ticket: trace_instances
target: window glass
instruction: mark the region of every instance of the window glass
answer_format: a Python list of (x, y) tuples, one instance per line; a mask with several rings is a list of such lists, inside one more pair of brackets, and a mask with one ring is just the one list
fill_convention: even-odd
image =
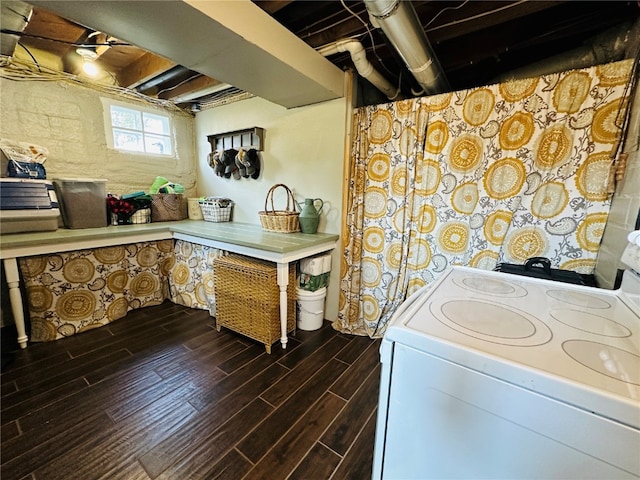
[(141, 152), (145, 151), (142, 134), (129, 131), (122, 130), (114, 128), (113, 130), (114, 140), (114, 147), (118, 149)]
[(169, 118), (161, 116), (147, 113), (143, 113), (144, 127), (145, 132), (155, 133), (167, 135), (169, 134)]
[(149, 153), (156, 155), (173, 156), (173, 147), (171, 121), (169, 116), (150, 112), (146, 109), (138, 109), (133, 106), (129, 107), (103, 98), (105, 106), (105, 114), (109, 113), (105, 120), (107, 131), (107, 137), (113, 139), (112, 148), (133, 152)]
[(138, 130), (142, 130), (142, 125), (139, 111), (116, 106), (111, 106), (111, 119), (113, 127), (120, 127)]
[(171, 145), (168, 137), (159, 136), (149, 134), (144, 136), (145, 148), (146, 152), (161, 154), (166, 154), (171, 152)]

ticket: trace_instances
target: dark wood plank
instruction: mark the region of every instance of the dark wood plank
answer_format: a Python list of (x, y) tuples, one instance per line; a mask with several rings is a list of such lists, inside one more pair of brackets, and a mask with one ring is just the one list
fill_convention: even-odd
[(317, 331), (299, 331), (290, 337), (287, 350), (275, 343), (269, 356), (262, 345), (229, 331), (218, 332), (208, 312), (166, 303), (136, 310), (107, 326), (57, 341), (33, 344), (23, 351), (5, 336), (7, 330), (15, 341), (15, 330), (2, 329), (3, 364), (0, 379), (2, 387), (0, 461), (1, 478), (21, 480), (93, 479), (118, 480), (283, 478), (321, 480), (335, 478), (370, 478), (375, 428), (375, 409), (379, 379), (379, 341), (338, 333), (327, 320)]
[(329, 479), (336, 468), (342, 459), (341, 457), (317, 441), (311, 449), (287, 479), (288, 480)]
[(366, 350), (370, 348), (372, 344), (376, 344), (377, 351), (379, 348), (379, 341), (373, 340), (368, 337), (359, 336), (350, 338), (350, 344), (341, 351), (336, 357), (338, 359), (346, 363), (351, 364), (359, 358)]
[(263, 399), (275, 406), (279, 405), (303, 385), (302, 379), (311, 378), (313, 374), (323, 367), (328, 361), (344, 348), (349, 342), (343, 339), (334, 336), (334, 337), (311, 354), (302, 361), (297, 364), (296, 368), (282, 379), (276, 383), (262, 395)]
[[(350, 366), (348, 370), (335, 384), (330, 387), (330, 391), (348, 400), (375, 367), (380, 364), (379, 351), (379, 341), (371, 343), (360, 357)], [(353, 379), (359, 379), (356, 381)]]
[(238, 388), (261, 372), (277, 362), (278, 356), (267, 355), (263, 347), (259, 356), (240, 369), (225, 378), (216, 384), (215, 389), (212, 389), (196, 392), (187, 399), (193, 406), (199, 410), (207, 409), (209, 405), (216, 403), (225, 396)]
[(32, 435), (37, 436), (39, 432), (32, 432), (36, 430), (41, 431), (53, 428), (58, 429), (69, 428), (82, 419), (95, 414), (97, 405), (101, 407), (116, 406), (133, 396), (140, 394), (154, 386), (162, 380), (155, 372), (147, 370), (139, 372), (132, 370), (129, 374), (116, 377), (111, 382), (102, 382), (68, 397), (60, 398), (43, 408), (33, 411), (27, 411), (24, 416), (20, 418), (20, 427), (24, 433), (28, 432)]
[(376, 420), (376, 410), (372, 414), (354, 443), (349, 449), (347, 453), (331, 478), (333, 480), (342, 480), (367, 479), (371, 478), (373, 461)]
[(2, 426), (0, 432), (0, 443), (5, 442), (12, 439), (12, 438), (17, 437), (20, 433), (16, 422), (12, 421)]
[(293, 369), (296, 365), (302, 361), (316, 350), (321, 347), (327, 342), (332, 339), (337, 335), (337, 332), (330, 327), (324, 326), (322, 329), (314, 332), (300, 332), (300, 334), (305, 333), (310, 334), (300, 346), (291, 352), (284, 358), (280, 360), (280, 363), (289, 368)]
[(194, 392), (209, 388), (221, 379), (225, 377), (224, 373), (215, 369), (209, 372), (196, 374), (191, 371), (184, 371), (164, 381), (158, 382), (146, 389), (138, 391), (135, 395), (127, 395), (127, 399), (122, 399), (114, 405), (106, 405), (106, 411), (115, 422), (119, 422), (133, 414), (139, 411), (143, 411), (150, 407), (160, 398), (176, 398), (177, 401), (182, 401), (187, 398)]
[[(212, 476), (213, 471), (219, 471), (226, 461), (225, 454), (233, 449), (236, 443), (240, 440), (274, 410), (258, 397), (226, 422), (223, 422), (209, 414), (198, 416), (199, 424), (193, 433), (184, 432), (181, 438), (171, 438), (161, 443), (139, 459), (152, 478), (175, 479), (208, 478)], [(244, 460), (247, 466), (246, 470), (252, 466), (248, 461)], [(222, 478), (236, 478), (223, 476)]]
[(129, 417), (129, 421), (98, 434), (82, 445), (66, 452), (35, 471), (36, 477), (51, 480), (76, 478), (81, 479), (110, 478), (112, 472), (136, 462), (138, 456), (159, 441), (172, 435), (179, 427), (187, 422), (196, 412), (187, 402), (177, 403), (175, 397), (169, 396), (159, 400), (147, 409)]
[(308, 410), (314, 407), (316, 402), (333, 382), (347, 369), (345, 364), (336, 360), (332, 359), (312, 377), (306, 382), (304, 386), (300, 389), (279, 407), (257, 427), (251, 435), (239, 443), (237, 447), (239, 451), (254, 463), (260, 460), (280, 437)]
[(81, 378), (76, 378), (66, 383), (50, 389), (36, 391), (28, 388), (15, 392), (15, 394), (2, 399), (2, 423), (16, 420), (23, 415), (25, 411), (30, 411), (35, 410), (47, 405), (52, 401), (61, 397), (65, 397), (86, 389), (87, 383)]
[(356, 392), (346, 407), (324, 433), (320, 440), (327, 446), (340, 455), (344, 455), (346, 451), (352, 444), (370, 415), (376, 408), (378, 401), (380, 369), (378, 365), (370, 374), (362, 385)]
[(0, 469), (0, 478), (20, 478), (57, 459), (66, 457), (67, 453), (77, 447), (82, 447), (100, 435), (110, 435), (114, 424), (107, 415), (100, 413), (82, 421), (75, 423), (73, 427), (62, 430), (58, 429), (44, 430), (39, 431), (37, 437), (30, 435), (22, 435), (2, 443), (2, 465)]
[[(216, 463), (214, 467), (205, 476), (201, 477), (204, 480), (211, 480), (238, 479), (243, 478), (244, 474), (251, 468), (251, 464), (235, 450), (231, 450), (221, 461)], [(162, 477), (162, 480), (173, 480), (173, 477)]]
[(289, 472), (291, 472), (314, 444), (317, 438), (332, 421), (344, 406), (345, 401), (330, 393), (325, 393), (275, 445), (243, 479), (248, 480), (269, 480), (275, 478), (286, 478)]
[[(187, 428), (184, 432), (179, 432), (174, 436), (157, 445), (141, 459), (151, 476), (157, 474), (158, 465), (163, 465), (163, 469), (169, 466), (163, 464), (171, 455), (184, 455), (196, 445), (204, 442), (215, 431), (217, 426), (222, 425), (248, 406), (274, 381), (282, 376), (286, 371), (285, 367), (275, 364), (263, 372), (231, 394), (227, 395), (219, 401), (211, 404), (208, 409), (202, 411)], [(157, 466), (154, 469), (147, 465), (152, 463)], [(250, 418), (255, 412), (250, 412)], [(263, 417), (255, 420), (262, 421)]]

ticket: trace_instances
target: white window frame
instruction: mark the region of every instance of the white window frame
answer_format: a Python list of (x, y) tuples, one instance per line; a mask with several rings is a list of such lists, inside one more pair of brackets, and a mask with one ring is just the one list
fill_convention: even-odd
[[(140, 105), (128, 103), (106, 98), (101, 98), (103, 106), (103, 111), (105, 134), (108, 148), (124, 153), (136, 155), (154, 156), (164, 158), (176, 158), (176, 144), (173, 124), (171, 116), (163, 110), (145, 107)], [(111, 117), (111, 107), (114, 106), (136, 111), (142, 116), (143, 112), (164, 117), (169, 121), (169, 135), (163, 135), (154, 132), (153, 135), (157, 135), (165, 137), (169, 140), (171, 147), (171, 153), (163, 153), (134, 150), (129, 150), (115, 147), (113, 128), (120, 129), (122, 127), (113, 127)], [(135, 132), (145, 134), (144, 130), (132, 130)]]

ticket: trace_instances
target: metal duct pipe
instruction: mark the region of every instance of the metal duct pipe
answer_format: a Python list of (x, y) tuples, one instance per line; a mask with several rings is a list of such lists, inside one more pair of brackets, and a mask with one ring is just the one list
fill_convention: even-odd
[[(2, 30), (7, 30), (20, 33), (24, 31), (31, 17), (33, 10), (31, 6), (21, 1), (3, 0), (1, 4), (0, 26)], [(13, 56), (17, 44), (20, 38), (18, 35), (1, 33), (0, 36), (0, 55)]]
[(143, 93), (153, 88), (158, 86), (164, 82), (176, 79), (181, 76), (186, 76), (190, 70), (185, 67), (180, 65), (176, 65), (168, 70), (136, 86), (136, 90)]
[(365, 4), (374, 25), (380, 27), (406, 64), (408, 69), (427, 94), (436, 94), (450, 90), (450, 86), (427, 38), (411, 2), (396, 0), (365, 0)]
[(366, 57), (365, 49), (359, 41), (352, 39), (341, 39), (331, 44), (318, 49), (318, 52), (324, 56), (328, 56), (342, 52), (349, 52), (356, 68), (359, 74), (366, 79), (387, 96), (391, 100), (396, 99), (400, 91), (399, 87), (395, 87), (388, 82), (373, 66)]
[(633, 58), (634, 54), (640, 43), (640, 19), (636, 19), (634, 23), (628, 22), (618, 27), (611, 28), (587, 41), (581, 46), (569, 51), (550, 57), (538, 62), (510, 71), (492, 79), (490, 83), (498, 83), (525, 78), (536, 77), (543, 75), (575, 69), (585, 68), (595, 65), (617, 61), (627, 58)]

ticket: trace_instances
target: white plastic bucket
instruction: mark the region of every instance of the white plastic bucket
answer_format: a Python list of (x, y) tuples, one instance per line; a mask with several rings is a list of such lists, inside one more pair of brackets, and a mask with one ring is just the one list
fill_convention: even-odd
[(315, 291), (309, 291), (297, 288), (298, 318), (297, 326), (301, 330), (309, 331), (316, 330), (322, 327), (324, 316), (324, 305), (326, 294), (326, 286)]

